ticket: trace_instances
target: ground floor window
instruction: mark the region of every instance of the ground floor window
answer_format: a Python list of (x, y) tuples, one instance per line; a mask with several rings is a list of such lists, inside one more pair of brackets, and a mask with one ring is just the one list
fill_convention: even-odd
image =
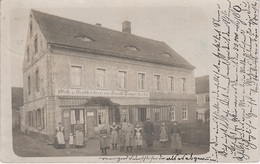
[(71, 131), (73, 134), (76, 130), (80, 130), (84, 132), (84, 123), (85, 125), (84, 116), (84, 109), (71, 109)]
[(146, 121), (146, 117), (147, 113), (146, 108), (138, 108), (138, 121)]
[(188, 118), (188, 111), (186, 106), (183, 106), (182, 109), (182, 120), (187, 120)]
[(169, 116), (171, 121), (175, 120), (175, 108), (174, 107), (170, 107), (170, 109)]

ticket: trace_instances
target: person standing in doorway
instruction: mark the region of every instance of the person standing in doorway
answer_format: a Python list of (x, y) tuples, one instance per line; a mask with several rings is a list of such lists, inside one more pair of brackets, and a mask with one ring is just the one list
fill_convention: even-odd
[(111, 139), (112, 149), (117, 149), (118, 139), (118, 127), (114, 121), (113, 124), (110, 128), (111, 130), (110, 129), (111, 133)]
[(168, 140), (168, 134), (167, 136), (168, 132), (168, 131), (167, 127), (166, 127), (164, 122), (163, 122), (160, 128), (160, 137), (159, 141), (161, 142), (162, 146), (166, 146), (165, 145)]
[(147, 147), (150, 148), (153, 146), (153, 140), (154, 128), (153, 124), (148, 117), (147, 120), (144, 126), (144, 130), (146, 141)]
[(174, 120), (173, 125), (171, 129), (171, 146), (174, 151), (180, 153), (182, 152), (182, 145), (181, 138), (180, 134), (181, 136), (181, 131), (179, 125), (177, 121), (175, 121)]
[(132, 152), (132, 148), (134, 145), (134, 132), (133, 128), (132, 128), (130, 123), (128, 123), (126, 128), (125, 129), (125, 143), (126, 151), (129, 152), (129, 151)]
[(140, 151), (142, 144), (142, 128), (138, 125), (140, 124), (137, 124), (135, 130), (135, 143), (137, 147), (137, 149), (139, 149)]
[(102, 125), (101, 127), (99, 136), (100, 140), (100, 148), (102, 152), (102, 155), (106, 155), (107, 153), (107, 149), (109, 149), (109, 140), (108, 131), (106, 127), (104, 126), (106, 125)]
[(64, 128), (61, 123), (60, 121), (58, 124), (58, 127), (56, 127), (56, 133), (54, 141), (54, 144), (53, 144), (56, 149), (62, 149), (66, 148), (66, 146), (64, 136)]

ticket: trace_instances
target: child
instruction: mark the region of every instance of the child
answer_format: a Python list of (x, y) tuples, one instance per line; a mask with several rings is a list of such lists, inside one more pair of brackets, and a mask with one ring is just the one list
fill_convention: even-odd
[(72, 147), (74, 146), (74, 138), (73, 133), (70, 133), (69, 140), (69, 146)]

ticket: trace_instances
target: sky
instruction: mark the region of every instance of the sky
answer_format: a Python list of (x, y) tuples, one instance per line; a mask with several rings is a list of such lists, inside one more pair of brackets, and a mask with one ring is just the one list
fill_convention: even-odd
[(143, 3), (137, 3), (137, 1), (130, 1), (133, 3), (125, 3), (123, 4), (119, 2), (114, 4), (108, 3), (101, 3), (105, 1), (100, 0), (95, 3), (92, 1), (88, 1), (76, 0), (74, 4), (66, 0), (59, 0), (65, 3), (54, 3), (58, 0), (47, 1), (51, 3), (43, 3), (44, 1), (38, 1), (39, 3), (29, 1), (22, 1), (27, 3), (16, 3), (14, 9), (11, 10), (10, 14), (11, 47), (10, 45), (11, 57), (11, 76), (12, 86), (21, 87), (23, 86), (23, 81), (22, 66), (24, 58), (27, 32), (28, 30), (30, 9), (34, 9), (43, 12), (83, 22), (91, 24), (101, 23), (103, 27), (119, 31), (122, 31), (121, 23), (126, 20), (131, 22), (132, 34), (148, 38), (165, 42), (189, 62), (196, 67), (194, 71), (195, 77), (201, 76), (209, 74), (209, 58), (210, 54), (209, 49), (209, 24), (211, 19), (209, 19), (205, 5), (202, 3), (197, 3), (192, 5), (185, 0), (181, 1), (174, 1), (177, 3), (166, 3), (166, 1), (152, 3), (148, 3), (145, 1), (139, 1)]

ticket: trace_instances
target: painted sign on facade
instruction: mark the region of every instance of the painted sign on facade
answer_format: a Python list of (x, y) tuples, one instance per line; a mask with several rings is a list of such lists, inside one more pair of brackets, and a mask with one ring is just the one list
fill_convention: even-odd
[(59, 96), (88, 96), (93, 97), (91, 96), (109, 97), (133, 97), (148, 98), (150, 97), (150, 93), (148, 92), (143, 92), (125, 91), (120, 91), (102, 90), (94, 90), (76, 89), (57, 89), (56, 91), (56, 95)]

